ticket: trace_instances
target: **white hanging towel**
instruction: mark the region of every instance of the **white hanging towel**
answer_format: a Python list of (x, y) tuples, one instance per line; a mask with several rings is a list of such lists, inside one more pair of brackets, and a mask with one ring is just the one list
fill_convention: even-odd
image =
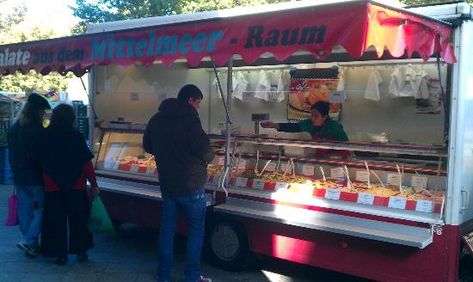
[(271, 88), (271, 82), (267, 74), (264, 70), (261, 70), (259, 74), (259, 78), (255, 91), (255, 98), (261, 99), (265, 101), (270, 101), (269, 92)]
[(374, 70), (369, 74), (367, 83), (364, 95), (364, 98), (377, 102), (380, 101), (380, 97), (379, 86), (383, 81), (383, 80), (379, 72), (380, 71)]

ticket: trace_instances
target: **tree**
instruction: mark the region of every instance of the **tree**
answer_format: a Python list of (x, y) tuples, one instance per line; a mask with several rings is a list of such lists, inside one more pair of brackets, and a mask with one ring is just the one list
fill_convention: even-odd
[(240, 6), (246, 6), (282, 2), (286, 2), (290, 0), (102, 0), (92, 3), (87, 0), (76, 0), (76, 7), (71, 7), (74, 15), (87, 23), (97, 23), (111, 21), (140, 18), (146, 17), (178, 14), (229, 8)]
[[(47, 76), (40, 75), (34, 71), (30, 71), (29, 73), (24, 75), (20, 73), (7, 76), (0, 76), (0, 91), (23, 93), (39, 90), (50, 91), (63, 91), (67, 88), (68, 80), (71, 76), (71, 75), (64, 77), (56, 73), (52, 73)], [(20, 42), (24, 42), (30, 40), (37, 40), (50, 38), (54, 36), (54, 32), (51, 30), (45, 30), (39, 27), (35, 27), (27, 33), (17, 28), (19, 24), (24, 21), (27, 10), (25, 6), (20, 4), (20, 5), (14, 7), (12, 10), (5, 13), (5, 10), (0, 10), (0, 30), (2, 31), (0, 34), (0, 44), (6, 44)], [(8, 1), (6, 0), (0, 0), (0, 5)]]
[[(407, 5), (412, 5), (429, 4), (433, 4), (446, 3), (450, 3), (453, 1), (449, 0), (401, 0), (400, 2)], [(465, 2), (472, 3), (473, 3), (473, 0), (468, 0)]]

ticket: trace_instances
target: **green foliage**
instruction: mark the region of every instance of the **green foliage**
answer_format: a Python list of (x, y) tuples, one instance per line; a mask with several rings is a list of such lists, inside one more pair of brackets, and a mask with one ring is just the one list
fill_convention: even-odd
[(196, 12), (230, 8), (240, 6), (247, 6), (290, 1), (288, 0), (101, 0), (93, 2), (89, 0), (76, 0), (76, 7), (71, 7), (75, 16), (87, 23), (95, 23), (138, 18)]
[[(407, 5), (411, 5), (430, 4), (434, 4), (445, 3), (449, 3), (453, 1), (451, 0), (401, 0), (400, 2)], [(468, 0), (465, 2), (472, 3), (473, 3), (473, 0)]]
[[(31, 70), (28, 74), (24, 75), (20, 73), (7, 76), (0, 76), (0, 91), (14, 92), (21, 93), (26, 93), (37, 90), (44, 91), (63, 91), (67, 89), (68, 79), (73, 76), (71, 75), (64, 77), (56, 73), (52, 73), (46, 76), (43, 76)], [(40, 27), (35, 27), (27, 32), (17, 28), (25, 19), (25, 15), (27, 11), (24, 5), (21, 5), (14, 7), (12, 11), (7, 13), (0, 11), (0, 44), (5, 44), (50, 38), (54, 36), (54, 32), (51, 30), (45, 30)], [(0, 0), (0, 5), (7, 1), (5, 0)]]

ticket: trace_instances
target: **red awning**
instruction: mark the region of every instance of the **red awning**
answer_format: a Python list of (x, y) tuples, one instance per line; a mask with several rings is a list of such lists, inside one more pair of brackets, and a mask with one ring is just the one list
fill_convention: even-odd
[(272, 53), (276, 59), (282, 61), (298, 51), (308, 51), (318, 60), (330, 55), (335, 46), (342, 46), (353, 59), (361, 57), (368, 48), (374, 47), (380, 57), (384, 52), (389, 52), (392, 57), (399, 57), (405, 54), (410, 57), (415, 53), (426, 60), (439, 51), (443, 60), (449, 63), (456, 62), (449, 40), (451, 29), (448, 24), (366, 0), (364, 1), (353, 1), (256, 14), (134, 29), (14, 44), (0, 46), (0, 74), (10, 74), (18, 71), (25, 73), (32, 69), (44, 74), (54, 71), (63, 73), (71, 71), (80, 76), (92, 65), (103, 65), (115, 63), (125, 66), (138, 62), (148, 65), (158, 60), (165, 65), (171, 65), (176, 59), (185, 59), (192, 66), (198, 65), (204, 57), (212, 56), (217, 65), (223, 65), (234, 55), (239, 54), (246, 63), (252, 63), (264, 53)]

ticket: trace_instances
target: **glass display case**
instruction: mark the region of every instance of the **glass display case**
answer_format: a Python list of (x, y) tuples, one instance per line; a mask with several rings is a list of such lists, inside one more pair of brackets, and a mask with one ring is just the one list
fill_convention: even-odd
[(143, 131), (141, 130), (108, 128), (106, 129), (102, 129), (102, 133), (100, 137), (98, 152), (96, 160), (96, 170), (103, 172), (123, 173), (131, 177), (134, 175), (144, 175), (153, 176), (157, 174), (157, 167), (153, 156), (145, 152), (142, 145)]
[[(360, 212), (398, 218), (411, 219), (432, 223), (442, 223), (443, 210), (447, 184), (446, 159), (447, 155), (446, 148), (439, 146), (424, 146), (345, 142), (319, 142), (244, 136), (232, 136), (231, 168), (227, 187), (231, 193), (246, 193), (254, 196), (268, 198), (279, 203), (298, 204), (317, 207), (325, 207)], [(224, 160), (223, 151), (216, 157), (209, 169), (209, 181), (215, 185), (221, 177)], [(328, 154), (324, 157), (318, 157), (317, 150), (329, 150), (334, 154)], [(339, 151), (350, 152), (341, 158)]]

